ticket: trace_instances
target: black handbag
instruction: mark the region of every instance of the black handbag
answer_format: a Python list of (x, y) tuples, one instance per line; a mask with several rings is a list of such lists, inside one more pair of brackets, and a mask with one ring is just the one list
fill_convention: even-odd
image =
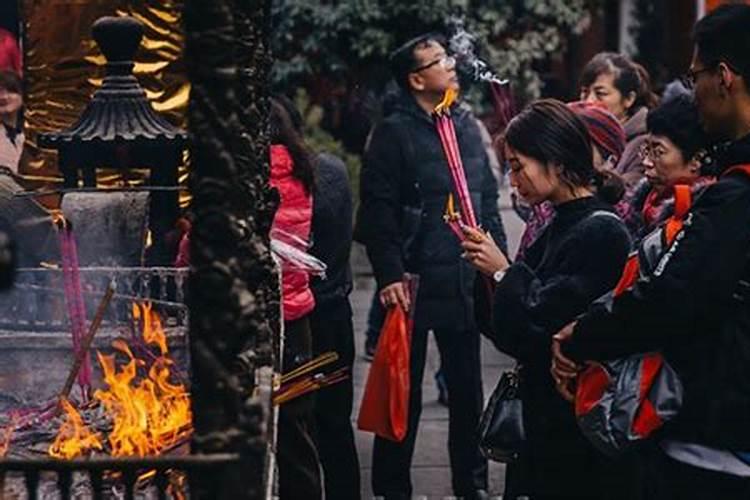
[(522, 402), (520, 398), (520, 382), (519, 365), (512, 370), (506, 371), (501, 376), (482, 414), (479, 426), (479, 448), (485, 458), (499, 462), (508, 463), (517, 460), (525, 439), (523, 420)]

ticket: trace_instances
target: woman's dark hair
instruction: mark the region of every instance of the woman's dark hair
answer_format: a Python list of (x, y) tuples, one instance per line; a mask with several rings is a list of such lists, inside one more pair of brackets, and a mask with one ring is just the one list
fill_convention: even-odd
[(687, 95), (678, 95), (649, 112), (647, 118), (647, 129), (652, 134), (666, 137), (679, 148), (685, 161), (692, 159), (698, 152), (707, 148), (708, 144), (708, 138), (701, 124), (697, 108), (692, 98)]
[(392, 76), (402, 89), (406, 90), (410, 90), (408, 79), (409, 75), (417, 66), (418, 62), (415, 58), (415, 50), (425, 48), (434, 43), (439, 44), (444, 47), (446, 46), (445, 38), (437, 33), (427, 33), (411, 39), (403, 44), (393, 51), (389, 57), (389, 63)]
[(592, 145), (589, 133), (583, 121), (565, 104), (553, 99), (541, 99), (530, 104), (510, 121), (505, 133), (505, 143), (514, 150), (540, 161), (546, 169), (551, 164), (561, 165), (561, 177), (570, 188), (594, 186), (602, 200), (615, 204), (620, 198), (614, 199), (615, 192), (606, 188), (607, 176), (593, 167), (593, 154)]
[(5, 88), (8, 92), (18, 94), (22, 94), (22, 81), (19, 75), (13, 71), (5, 70), (0, 71), (0, 88)]
[(627, 57), (621, 54), (610, 52), (601, 52), (593, 57), (584, 67), (580, 81), (580, 88), (590, 87), (601, 74), (612, 74), (614, 81), (614, 87), (626, 98), (632, 91), (635, 95), (635, 100), (633, 104), (628, 110), (628, 116), (632, 116), (640, 107), (654, 108), (658, 103), (658, 98), (651, 88), (650, 76), (645, 68), (639, 64), (635, 63)]
[(750, 5), (722, 5), (703, 18), (696, 24), (693, 35), (697, 50), (698, 58), (707, 67), (713, 67), (724, 61), (735, 72), (741, 75), (745, 81), (745, 85), (750, 89), (750, 62), (747, 57), (750, 52)]
[(276, 99), (272, 97), (270, 101), (270, 138), (271, 144), (276, 144), (285, 146), (289, 152), (293, 162), (293, 176), (301, 181), (307, 192), (312, 193), (314, 186), (314, 164), (312, 154), (304, 143), (302, 137), (296, 130), (289, 114), (281, 103)]

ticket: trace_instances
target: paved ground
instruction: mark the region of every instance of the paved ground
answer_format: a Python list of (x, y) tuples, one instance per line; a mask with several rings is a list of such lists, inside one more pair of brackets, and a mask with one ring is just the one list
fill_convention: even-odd
[[(412, 469), (415, 498), (422, 500), (436, 500), (451, 497), (450, 472), (447, 448), (448, 410), (437, 403), (437, 392), (433, 376), (439, 365), (439, 358), (435, 344), (431, 339), (428, 355), (423, 387), (424, 401), (420, 427)], [(355, 268), (359, 271), (352, 298), (354, 310), (355, 340), (358, 354), (353, 373), (355, 384), (355, 407), (352, 419), (356, 422), (361, 397), (369, 366), (361, 357), (363, 346), (367, 312), (374, 288), (374, 281), (364, 274), (366, 267), (362, 262), (362, 249), (356, 248), (354, 254)], [(499, 352), (487, 341), (483, 339), (482, 352), (482, 366), (485, 397), (489, 396), (502, 370), (512, 366), (512, 360)], [(357, 431), (357, 443), (361, 466), (363, 500), (372, 498), (370, 483), (372, 434)], [(523, 226), (512, 212), (503, 209), (503, 217), (509, 236), (512, 252), (516, 247)], [(503, 491), (504, 477), (504, 465), (490, 462), (490, 493), (498, 498)], [(502, 200), (508, 200), (506, 195)]]

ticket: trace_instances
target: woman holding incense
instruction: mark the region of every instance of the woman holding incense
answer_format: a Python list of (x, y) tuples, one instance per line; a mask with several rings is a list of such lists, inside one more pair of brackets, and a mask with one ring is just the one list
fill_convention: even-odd
[(509, 165), (511, 186), (531, 205), (552, 202), (556, 215), (540, 236), (527, 250), (523, 261), (512, 264), (490, 237), (478, 230), (465, 229), (468, 237), (462, 244), (465, 258), (494, 283), (492, 342), (502, 351), (516, 358), (521, 364), (521, 394), (527, 443), (520, 466), (524, 471), (513, 471), (512, 475), (524, 477), (524, 488), (507, 496), (525, 494), (536, 500), (616, 498), (627, 489), (626, 485), (613, 487), (610, 463), (593, 449), (577, 429), (571, 405), (558, 394), (550, 373), (552, 336), (616, 284), (630, 249), (628, 232), (610, 204), (595, 195), (592, 186), (601, 181), (601, 174), (593, 168), (591, 138), (582, 120), (563, 103), (553, 100), (540, 100), (531, 104), (510, 122), (505, 135), (504, 156)]
[[(277, 100), (271, 98), (270, 131), (271, 136), (270, 159), (271, 164), (270, 185), (278, 190), (280, 202), (271, 227), (274, 237), (296, 241), (309, 241), (312, 221), (312, 196), (314, 185), (314, 170), (313, 159), (293, 125), (290, 115)], [(319, 458), (311, 433), (313, 418), (313, 400), (311, 394), (297, 398), (282, 405), (279, 414), (277, 456), (279, 471), (279, 486), (280, 498), (292, 500), (313, 500), (322, 498)], [(315, 304), (307, 272), (282, 268), (282, 293), (284, 328), (283, 372), (287, 372), (312, 359), (312, 342), (309, 318)]]
[[(587, 129), (592, 143), (592, 160), (594, 168), (602, 173), (603, 177), (598, 189), (592, 186), (601, 198), (615, 204), (615, 211), (627, 224), (629, 220), (637, 218), (633, 212), (629, 201), (622, 199), (625, 189), (624, 183), (620, 177), (612, 171), (625, 150), (626, 138), (624, 130), (618, 119), (601, 104), (581, 101), (566, 104), (583, 122)], [(526, 223), (518, 248), (515, 259), (522, 260), (526, 250), (539, 236), (555, 215), (554, 206), (549, 202), (538, 204), (532, 207), (515, 196), (513, 203), (517, 213)]]

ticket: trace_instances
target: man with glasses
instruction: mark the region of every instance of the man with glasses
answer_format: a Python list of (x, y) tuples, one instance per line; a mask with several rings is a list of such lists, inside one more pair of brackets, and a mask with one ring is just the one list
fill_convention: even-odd
[[(421, 410), (421, 386), (425, 364), (428, 330), (434, 331), (440, 352), (449, 395), (449, 450), (454, 494), (467, 499), (487, 498), (487, 464), (479, 453), (476, 429), (483, 404), (479, 333), (474, 320), (473, 287), (476, 274), (460, 257), (462, 252), (459, 241), (442, 220), (447, 200), (453, 188), (448, 166), (431, 113), (448, 88), (459, 89), (455, 60), (448, 55), (440, 38), (433, 35), (424, 35), (408, 42), (393, 53), (390, 60), (393, 75), (401, 89), (401, 94), (391, 113), (374, 130), (366, 150), (361, 177), (361, 202), (356, 232), (358, 240), (364, 243), (373, 266), (381, 301), (385, 307), (401, 306), (413, 312), (415, 321), (411, 345), (409, 425), (405, 439), (398, 443), (376, 437), (373, 450), (372, 483), (374, 493), (389, 499), (408, 499), (412, 493), (410, 469)], [(457, 105), (452, 112), (461, 156), (473, 205), (483, 228), (490, 231), (496, 241), (505, 247), (505, 237), (497, 209), (498, 191), (474, 116)], [(419, 274), (420, 280), (417, 297), (410, 297), (403, 283), (404, 273)]]
[[(691, 84), (703, 129), (721, 145), (712, 155), (717, 167), (718, 181), (704, 191), (694, 204), (683, 227), (652, 272), (615, 300), (610, 310), (596, 306), (555, 336), (553, 373), (559, 378), (573, 377), (581, 363), (591, 360), (609, 360), (651, 351), (659, 351), (679, 375), (684, 391), (683, 403), (676, 418), (659, 431), (647, 471), (648, 499), (681, 500), (716, 498), (737, 500), (750, 498), (750, 57), (750, 5), (727, 5), (715, 10), (697, 23), (694, 34), (696, 49), (687, 79)], [(667, 152), (661, 151), (662, 162)]]

